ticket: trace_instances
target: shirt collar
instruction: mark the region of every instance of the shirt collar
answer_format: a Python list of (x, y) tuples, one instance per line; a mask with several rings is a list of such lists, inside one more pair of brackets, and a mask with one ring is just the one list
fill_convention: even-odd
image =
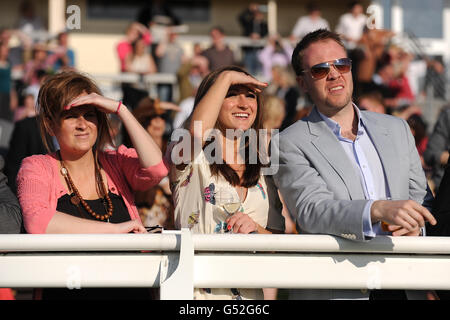
[[(341, 126), (335, 121), (321, 113), (319, 110), (317, 110), (319, 114), (324, 121), (331, 130), (338, 138), (342, 137), (341, 134)], [(352, 104), (354, 109), (356, 113), (358, 120), (357, 136), (360, 136), (364, 134), (364, 123), (362, 118), (361, 117), (360, 111), (358, 107), (353, 103)]]

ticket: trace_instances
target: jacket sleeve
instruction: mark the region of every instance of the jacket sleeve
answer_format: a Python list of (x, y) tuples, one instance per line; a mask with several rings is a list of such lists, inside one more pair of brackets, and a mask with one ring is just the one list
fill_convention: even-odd
[(16, 234), (21, 233), (22, 219), (22, 215), (20, 206), (18, 201), (16, 197), (7, 185), (7, 179), (5, 175), (0, 172), (0, 234)]

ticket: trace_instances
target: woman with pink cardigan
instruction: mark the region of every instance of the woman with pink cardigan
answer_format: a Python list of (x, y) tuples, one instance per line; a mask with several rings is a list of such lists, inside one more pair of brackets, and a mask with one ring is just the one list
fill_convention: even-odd
[[(24, 225), (28, 233), (146, 233), (145, 229), (141, 222), (133, 199), (135, 190), (145, 190), (157, 184), (168, 172), (159, 147), (126, 107), (122, 103), (102, 96), (97, 86), (86, 76), (74, 71), (68, 71), (49, 77), (40, 89), (38, 100), (40, 131), (48, 151), (52, 139), (56, 138), (60, 149), (56, 152), (24, 158), (17, 178), (18, 196), (23, 212)], [(122, 145), (116, 151), (105, 147), (113, 145), (107, 114), (114, 113), (120, 118), (130, 137), (134, 147), (129, 149)]]
[[(87, 77), (77, 72), (69, 71), (49, 77), (40, 89), (38, 100), (41, 136), (48, 150), (52, 139), (56, 139), (60, 147), (58, 151), (44, 155), (35, 155), (24, 159), (17, 178), (18, 196), (23, 213), (24, 226), (29, 233), (146, 233), (146, 229), (142, 224), (134, 200), (134, 191), (147, 189), (159, 183), (161, 179), (167, 175), (168, 171), (162, 159), (162, 153), (151, 137), (122, 103), (102, 96), (97, 86)], [(150, 289), (142, 288), (92, 288), (77, 290), (70, 290), (63, 288), (48, 288), (34, 290), (34, 298), (47, 300), (112, 299), (149, 299), (153, 296)], [(134, 147), (129, 149), (122, 145), (116, 151), (113, 147), (107, 115), (114, 112), (120, 119), (126, 129)]]

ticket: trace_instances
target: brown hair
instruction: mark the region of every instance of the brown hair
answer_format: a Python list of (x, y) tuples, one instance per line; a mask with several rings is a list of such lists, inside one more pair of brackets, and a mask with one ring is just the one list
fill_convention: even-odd
[(304, 36), (300, 42), (296, 46), (293, 52), (291, 62), (293, 69), (298, 77), (300, 76), (303, 70), (303, 64), (302, 66), (303, 58), (303, 54), (306, 49), (312, 44), (316, 42), (330, 40), (337, 42), (345, 51), (345, 47), (340, 37), (337, 33), (330, 31), (326, 29), (318, 29), (318, 30), (311, 32)]
[[(60, 125), (60, 116), (65, 107), (74, 99), (84, 93), (88, 94), (93, 93), (102, 94), (97, 85), (88, 77), (78, 72), (72, 71), (65, 71), (47, 77), (39, 91), (37, 109), (39, 123), (42, 140), (47, 150), (51, 153), (52, 139), (50, 133)], [(109, 121), (105, 113), (95, 108), (98, 121), (98, 135), (96, 143), (94, 147), (102, 150), (108, 144), (114, 144), (109, 129)]]
[[(263, 106), (262, 95), (259, 93), (255, 93), (257, 98), (257, 115), (251, 127), (253, 129), (257, 132), (257, 138), (255, 142), (245, 144), (245, 155), (246, 167), (242, 177), (242, 184), (236, 172), (226, 163), (222, 164), (212, 163), (210, 165), (210, 169), (213, 176), (222, 175), (232, 186), (239, 185), (246, 187), (251, 187), (257, 184), (260, 177), (260, 173), (262, 165), (259, 156), (260, 152), (259, 147), (259, 130), (263, 128), (262, 113), (262, 104)], [(231, 71), (241, 72), (247, 75), (251, 75), (247, 71), (240, 67), (230, 65), (216, 70), (210, 73), (204, 78), (199, 87), (194, 102), (194, 109), (211, 87), (222, 72)], [(257, 156), (257, 164), (252, 164), (248, 163), (250, 151), (250, 147), (256, 147)], [(214, 127), (217, 129), (222, 129), (218, 119)]]

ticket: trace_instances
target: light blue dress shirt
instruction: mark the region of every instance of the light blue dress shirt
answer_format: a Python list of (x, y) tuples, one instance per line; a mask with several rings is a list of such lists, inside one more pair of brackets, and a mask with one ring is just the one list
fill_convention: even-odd
[(365, 128), (363, 119), (361, 119), (359, 109), (353, 104), (358, 120), (358, 125), (356, 137), (354, 141), (344, 137), (341, 134), (341, 128), (338, 123), (319, 112), (322, 118), (335, 135), (349, 158), (349, 163), (355, 171), (356, 175), (360, 178), (360, 182), (366, 199), (369, 200), (364, 209), (363, 218), (363, 230), (364, 234), (367, 238), (371, 238), (377, 235), (390, 235), (391, 233), (382, 230), (380, 223), (372, 224), (370, 214), (372, 204), (375, 200), (386, 199), (390, 198), (390, 194), (382, 164), (378, 153), (368, 133)]

